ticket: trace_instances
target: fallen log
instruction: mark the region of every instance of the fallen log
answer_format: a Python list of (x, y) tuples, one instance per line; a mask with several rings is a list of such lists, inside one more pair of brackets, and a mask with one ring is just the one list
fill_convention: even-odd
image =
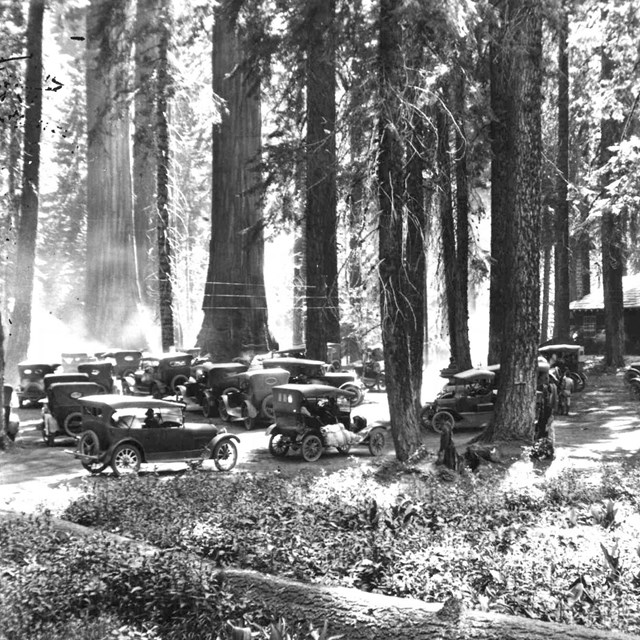
[[(248, 570), (218, 567), (211, 561), (203, 560), (203, 565), (210, 565), (212, 573), (226, 591), (246, 597), (250, 596), (266, 610), (290, 623), (308, 623), (320, 628), (327, 621), (329, 635), (341, 635), (346, 640), (372, 640), (380, 638), (399, 640), (471, 640), (634, 640), (640, 636), (530, 619), (502, 614), (466, 610), (459, 599), (451, 598), (444, 603), (428, 603), (412, 598), (401, 598), (366, 592), (357, 589), (302, 582)], [(150, 544), (107, 532), (96, 530), (56, 518), (50, 518), (53, 529), (78, 537), (92, 537), (133, 548), (143, 557), (164, 552)], [(16, 512), (0, 510), (0, 521), (30, 517)]]

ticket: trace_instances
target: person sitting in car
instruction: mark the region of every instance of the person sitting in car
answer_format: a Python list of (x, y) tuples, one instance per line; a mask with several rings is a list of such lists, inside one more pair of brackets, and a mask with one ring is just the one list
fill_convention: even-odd
[(162, 426), (158, 418), (154, 412), (152, 408), (148, 408), (145, 414), (145, 419), (143, 425), (144, 428), (156, 428)]

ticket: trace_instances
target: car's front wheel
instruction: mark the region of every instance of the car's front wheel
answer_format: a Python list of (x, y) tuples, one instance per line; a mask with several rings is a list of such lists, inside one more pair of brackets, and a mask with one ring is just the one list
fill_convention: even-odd
[(382, 429), (373, 429), (369, 436), (368, 445), (370, 454), (375, 457), (379, 456), (383, 453), (386, 442), (385, 434)]
[[(93, 456), (98, 456), (100, 452), (99, 441), (97, 434), (93, 431), (89, 430), (82, 433), (79, 440), (77, 447), (78, 452), (84, 455)], [(92, 461), (88, 461), (82, 460), (81, 463), (84, 469), (88, 471), (92, 474), (99, 474), (106, 468), (107, 464), (98, 460)]]
[(229, 471), (234, 468), (237, 462), (238, 454), (236, 445), (231, 439), (227, 439), (216, 444), (211, 457), (214, 461), (216, 468), (221, 471)]
[(134, 445), (129, 443), (125, 443), (117, 446), (114, 450), (111, 459), (111, 466), (115, 475), (118, 476), (133, 474), (137, 474), (140, 468), (141, 462), (141, 455), (139, 449)]
[(301, 452), (305, 461), (310, 462), (315, 462), (321, 457), (323, 450), (323, 445), (320, 437), (311, 433), (304, 436), (301, 445)]
[(445, 411), (438, 411), (433, 417), (431, 423), (432, 428), (435, 432), (441, 434), (446, 428), (453, 430), (455, 423), (455, 419), (449, 412)]

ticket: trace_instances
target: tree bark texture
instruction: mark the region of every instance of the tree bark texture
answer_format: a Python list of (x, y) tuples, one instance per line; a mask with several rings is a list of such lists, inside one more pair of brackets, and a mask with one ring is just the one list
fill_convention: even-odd
[(171, 244), (170, 237), (170, 200), (169, 179), (170, 157), (170, 139), (168, 117), (170, 90), (169, 63), (168, 58), (170, 42), (171, 9), (170, 2), (164, 0), (158, 9), (159, 21), (157, 97), (156, 96), (157, 174), (157, 230), (158, 264), (158, 297), (161, 334), (161, 343), (163, 351), (169, 351), (175, 344), (172, 281)]
[[(622, 278), (625, 266), (624, 243), (620, 216), (607, 205), (603, 208), (601, 222), (602, 273), (605, 325), (605, 352), (604, 361), (607, 366), (624, 367), (625, 334)], [(600, 155), (599, 162), (601, 167), (605, 167), (612, 155), (610, 147), (621, 142), (621, 124), (610, 115), (603, 117), (601, 124)], [(604, 44), (601, 55), (601, 75), (603, 82), (610, 81), (613, 76), (614, 63)], [(601, 188), (605, 190), (610, 180), (609, 173), (605, 172), (602, 177)]]
[(306, 247), (305, 221), (301, 220), (301, 229), (297, 230), (293, 245), (294, 259), (293, 298), (292, 331), (292, 339), (293, 345), (299, 345), (304, 343), (305, 329), (306, 272)]
[(536, 0), (509, 0), (506, 37), (502, 41), (503, 54), (509, 62), (504, 79), (505, 96), (510, 116), (506, 130), (509, 170), (506, 206), (512, 212), (505, 227), (504, 267), (502, 289), (505, 295), (500, 379), (494, 421), (482, 438), (491, 441), (531, 441), (533, 437), (539, 332), (540, 275), (539, 271), (540, 253), (541, 165), (542, 155), (541, 126), (541, 71), (542, 37), (540, 8)]
[(7, 432), (7, 425), (4, 416), (4, 393), (5, 371), (5, 346), (4, 323), (4, 317), (1, 309), (0, 311), (0, 406), (2, 409), (2, 418), (0, 426), (0, 450), (5, 449), (9, 442), (9, 438)]
[(569, 26), (567, 8), (561, 8), (560, 24), (558, 34), (558, 139), (556, 184), (555, 257), (555, 275), (554, 338), (565, 342), (570, 336), (570, 323), (569, 248), (569, 213), (568, 190), (569, 168), (569, 66), (567, 41)]
[[(429, 603), (416, 599), (394, 597), (347, 588), (305, 583), (248, 570), (228, 568), (220, 570), (212, 561), (199, 559), (202, 571), (216, 577), (224, 590), (262, 605), (263, 610), (285, 619), (288, 624), (310, 623), (315, 627), (322, 627), (326, 620), (328, 634), (355, 640), (370, 640), (388, 638), (399, 640), (576, 640), (632, 640), (635, 636), (614, 631), (590, 629), (582, 626), (560, 624), (500, 614), (466, 610), (459, 600), (451, 598), (444, 603)], [(112, 533), (98, 531), (53, 517), (50, 524), (55, 530), (79, 538), (98, 538), (115, 547), (135, 549), (141, 557), (159, 554), (162, 550), (143, 542), (138, 542)], [(9, 521), (26, 517), (12, 512), (0, 511), (0, 521)]]
[(40, 157), (40, 147), (42, 123), (42, 49), (44, 0), (30, 0), (27, 27), (27, 60), (25, 84), (22, 184), (17, 240), (16, 262), (12, 292), (14, 299), (14, 308), (9, 318), (11, 329), (8, 337), (7, 364), (11, 370), (26, 357), (29, 348), (32, 314), (32, 302), (36, 253), (36, 241), (38, 221)]
[(157, 261), (152, 258), (155, 253), (151, 240), (155, 235), (157, 169), (156, 168), (155, 110), (154, 97), (157, 89), (158, 41), (158, 15), (155, 0), (138, 0), (136, 7), (135, 48), (135, 105), (133, 148), (133, 177), (135, 241), (140, 287), (143, 302), (149, 304), (157, 290), (156, 279)]
[(419, 424), (409, 363), (414, 361), (411, 354), (412, 334), (418, 331), (422, 333), (424, 327), (416, 325), (416, 317), (410, 301), (413, 286), (409, 266), (405, 261), (406, 213), (404, 198), (404, 146), (400, 134), (401, 105), (400, 94), (403, 81), (402, 54), (402, 35), (397, 15), (401, 0), (381, 0), (380, 6), (378, 63), (379, 67), (378, 181), (379, 215), (379, 266), (382, 337), (391, 427), (397, 459), (406, 460), (420, 445)]
[(92, 336), (107, 346), (118, 346), (124, 348), (140, 348), (146, 346), (145, 327), (139, 326), (137, 313), (140, 300), (134, 230), (130, 158), (129, 75), (131, 48), (130, 32), (131, 8), (129, 0), (92, 0), (87, 10), (86, 69), (88, 142), (87, 149), (87, 240), (85, 304), (87, 327)]
[(209, 264), (203, 304), (204, 318), (197, 342), (203, 351), (221, 362), (245, 354), (265, 352), (271, 346), (263, 271), (264, 260), (263, 222), (261, 213), (259, 164), (261, 147), (261, 111), (259, 79), (245, 68), (242, 40), (236, 25), (228, 20), (224, 4), (215, 11), (212, 63), (214, 93), (222, 99), (220, 122), (214, 125), (211, 235)]
[(337, 266), (336, 170), (337, 166), (335, 132), (336, 107), (335, 102), (336, 83), (335, 42), (335, 0), (308, 0), (305, 18), (308, 26), (306, 77), (307, 94), (306, 179), (306, 282), (307, 289), (306, 320), (306, 347), (308, 358), (327, 360), (327, 342), (340, 342)]
[(491, 252), (490, 291), (488, 364), (495, 364), (500, 362), (502, 352), (504, 319), (504, 309), (507, 299), (504, 287), (508, 277), (504, 253), (506, 249), (506, 225), (510, 213), (509, 209), (508, 178), (510, 171), (508, 155), (510, 151), (508, 134), (510, 114), (506, 99), (506, 80), (508, 76), (508, 54), (500, 44), (504, 38), (505, 8), (496, 0), (491, 1), (500, 13), (500, 22), (502, 26), (494, 26), (490, 47), (490, 98), (492, 117), (490, 124), (491, 162)]

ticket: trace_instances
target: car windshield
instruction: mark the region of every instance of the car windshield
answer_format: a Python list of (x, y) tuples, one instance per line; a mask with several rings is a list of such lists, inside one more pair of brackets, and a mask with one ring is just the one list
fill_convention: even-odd
[[(147, 417), (148, 408), (140, 407), (133, 407), (114, 412), (111, 418), (113, 424), (122, 428), (142, 428), (145, 424)], [(182, 424), (182, 413), (180, 409), (171, 407), (167, 408), (162, 408), (154, 407), (153, 413), (160, 427), (163, 423)]]

